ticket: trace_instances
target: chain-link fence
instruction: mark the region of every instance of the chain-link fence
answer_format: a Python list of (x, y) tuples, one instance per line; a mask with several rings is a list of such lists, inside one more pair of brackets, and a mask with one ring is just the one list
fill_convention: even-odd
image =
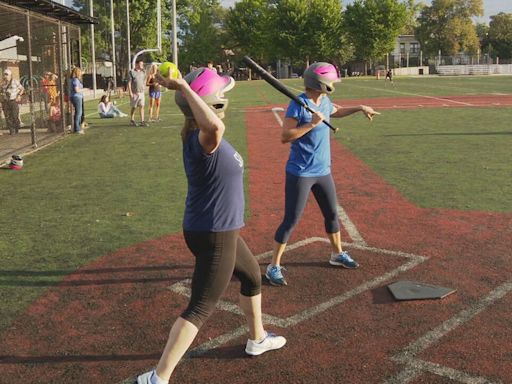
[(5, 162), (13, 153), (23, 153), (34, 147), (40, 146), (64, 133), (69, 121), (68, 107), (66, 101), (66, 75), (73, 65), (80, 65), (80, 30), (76, 26), (20, 8), (0, 3), (0, 68), (3, 74), (0, 84), (0, 163)]

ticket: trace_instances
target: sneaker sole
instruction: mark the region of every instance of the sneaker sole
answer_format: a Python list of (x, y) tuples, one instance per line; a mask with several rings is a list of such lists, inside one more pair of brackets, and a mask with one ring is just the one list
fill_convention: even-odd
[(334, 266), (341, 266), (347, 269), (356, 269), (360, 266), (358, 265), (354, 267), (347, 266), (342, 263), (337, 262), (332, 260), (330, 260), (329, 263), (330, 264)]
[(286, 345), (286, 339), (285, 341), (282, 345), (274, 347), (274, 348), (262, 350), (260, 351), (248, 351), (246, 348), (245, 352), (247, 355), (252, 356), (258, 356), (267, 352), (280, 349)]
[(284, 286), (288, 285), (287, 284), (286, 282), (283, 284), (276, 283), (273, 281), (272, 280), (269, 276), (265, 274), (265, 276), (269, 283), (273, 286), (279, 287)]

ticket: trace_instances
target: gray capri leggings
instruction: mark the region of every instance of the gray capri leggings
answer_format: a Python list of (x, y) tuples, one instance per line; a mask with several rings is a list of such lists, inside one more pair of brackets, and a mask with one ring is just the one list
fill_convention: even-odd
[(337, 233), (340, 229), (337, 208), (337, 202), (335, 185), (331, 174), (318, 177), (301, 177), (286, 173), (285, 194), (285, 215), (283, 220), (276, 232), (274, 237), (275, 241), (281, 244), (287, 243), (294, 227), (296, 226), (303, 213), (310, 192), (311, 190), (320, 208), (324, 218), (325, 229), (327, 233)]
[(184, 235), (187, 246), (194, 255), (196, 260), (192, 281), (190, 302), (186, 310), (180, 316), (192, 323), (199, 329), (213, 312), (217, 304), (227, 287), (234, 274), (241, 282), (240, 294), (249, 297), (258, 295), (261, 291), (261, 271), (255, 257), (239, 234), (239, 230), (222, 232), (200, 232), (184, 231)]

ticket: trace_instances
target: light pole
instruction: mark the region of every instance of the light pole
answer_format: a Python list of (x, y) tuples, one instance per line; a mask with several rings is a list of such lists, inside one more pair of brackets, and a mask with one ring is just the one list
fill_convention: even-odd
[(110, 0), (110, 10), (111, 26), (111, 30), (112, 52), (112, 72), (114, 88), (115, 90), (117, 87), (116, 72), (116, 65), (115, 44), (115, 40), (114, 19), (114, 9), (113, 0)]
[(126, 10), (127, 38), (127, 52), (128, 68), (128, 72), (131, 68), (131, 42), (130, 21), (130, 15), (129, 4), (129, 0), (126, 0)]
[(177, 26), (176, 5), (176, 0), (172, 0), (172, 26), (173, 34), (172, 41), (173, 63), (177, 66), (178, 66), (178, 62), (177, 41)]
[(162, 52), (161, 37), (161, 0), (157, 0), (157, 42), (158, 48), (144, 49), (140, 51), (135, 54), (132, 60), (132, 67), (135, 68), (135, 64), (137, 60), (138, 56), (139, 56), (144, 53), (149, 52), (155, 52), (155, 51), (160, 53)]
[[(96, 68), (95, 47), (95, 31), (94, 24), (90, 23), (91, 44), (91, 48), (92, 74), (93, 96), (95, 99), (96, 97), (96, 91), (97, 87), (96, 80)], [(93, 0), (89, 0), (89, 12), (92, 19), (93, 15)]]

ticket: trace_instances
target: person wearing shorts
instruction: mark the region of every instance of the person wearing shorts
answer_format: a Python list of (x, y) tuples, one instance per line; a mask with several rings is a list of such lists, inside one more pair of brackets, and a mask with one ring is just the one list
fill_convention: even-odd
[(333, 117), (341, 118), (360, 111), (371, 120), (377, 113), (371, 107), (365, 106), (350, 108), (342, 108), (332, 103), (327, 95), (334, 91), (334, 83), (340, 81), (336, 68), (330, 63), (318, 62), (309, 66), (303, 74), (305, 91), (298, 96), (303, 102), (317, 112), (311, 113), (294, 100), (289, 103), (282, 129), (281, 139), (282, 143), (291, 143), (289, 158), (286, 165), (285, 194), (285, 211), (283, 220), (275, 232), (272, 262), (267, 266), (265, 275), (271, 285), (280, 286), (288, 285), (282, 273), (281, 259), (292, 231), (302, 216), (309, 194), (312, 192), (322, 212), (325, 230), (331, 244), (330, 264), (347, 268), (355, 268), (359, 266), (342, 247), (335, 186), (331, 171), (330, 128), (323, 122)]
[(136, 64), (134, 69), (129, 72), (128, 93), (129, 91), (131, 109), (130, 116), (130, 124), (134, 126), (138, 126), (139, 124), (135, 122), (135, 112), (138, 108), (141, 121), (140, 124), (142, 126), (148, 126), (144, 119), (145, 95), (144, 95), (146, 80), (146, 76), (144, 68), (144, 60), (137, 60)]
[(138, 376), (137, 384), (167, 384), (176, 366), (191, 345), (199, 330), (212, 313), (231, 280), (233, 274), (240, 282), (240, 306), (246, 318), (249, 334), (245, 349), (246, 354), (254, 356), (283, 347), (286, 343), (286, 338), (265, 331), (262, 321), (261, 302), (261, 273), (258, 262), (240, 235), (240, 230), (244, 225), (243, 158), (223, 137), (226, 128), (222, 120), (228, 101), (223, 95), (234, 87), (234, 78), (220, 75), (202, 66), (181, 79), (162, 78), (158, 73), (155, 77), (159, 83), (170, 89), (176, 90), (175, 101), (185, 116), (185, 122), (181, 132), (183, 147), (182, 155), (188, 186), (183, 224), (184, 241), (196, 259), (191, 284), (191, 297), (187, 307), (173, 325), (163, 352), (155, 369)]
[(385, 85), (388, 80), (389, 80), (390, 83), (394, 86), (393, 78), (393, 74), (391, 69), (388, 69), (386, 73), (385, 80)]
[(152, 64), (151, 68), (146, 81), (146, 85), (149, 86), (149, 109), (148, 113), (150, 122), (154, 121), (156, 122), (160, 121), (159, 115), (160, 115), (161, 88), (160, 84), (156, 81), (155, 77), (158, 70), (158, 66), (156, 64)]

